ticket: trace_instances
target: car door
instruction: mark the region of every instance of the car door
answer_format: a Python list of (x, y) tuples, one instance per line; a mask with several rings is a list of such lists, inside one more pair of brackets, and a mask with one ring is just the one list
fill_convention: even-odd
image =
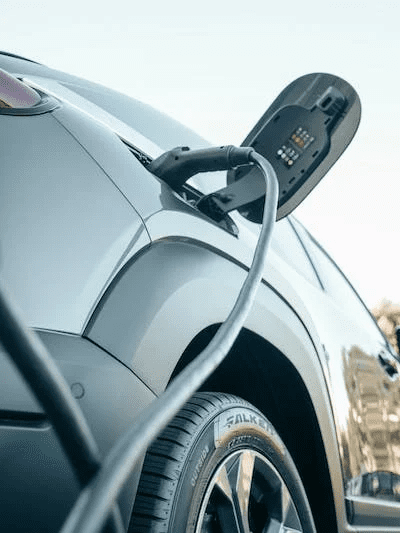
[(328, 372), (328, 378), (334, 413), (341, 457), (348, 516), (350, 522), (358, 526), (392, 526), (400, 524), (400, 449), (399, 428), (400, 406), (398, 358), (367, 309), (351, 285), (336, 265), (320, 246), (296, 220), (291, 221), (301, 239), (321, 281), (323, 289), (309, 291), (308, 298), (324, 348)]

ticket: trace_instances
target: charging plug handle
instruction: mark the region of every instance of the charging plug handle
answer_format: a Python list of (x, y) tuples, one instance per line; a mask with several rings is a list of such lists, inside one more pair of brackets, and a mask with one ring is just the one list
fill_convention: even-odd
[(147, 169), (152, 173), (164, 181), (173, 189), (179, 191), (184, 183), (194, 175), (200, 172), (206, 172), (222, 170), (229, 170), (242, 165), (248, 165), (251, 161), (251, 155), (255, 150), (250, 147), (237, 147), (230, 145), (226, 146), (216, 147), (206, 149), (192, 150), (188, 147), (179, 147), (166, 152), (151, 162)]

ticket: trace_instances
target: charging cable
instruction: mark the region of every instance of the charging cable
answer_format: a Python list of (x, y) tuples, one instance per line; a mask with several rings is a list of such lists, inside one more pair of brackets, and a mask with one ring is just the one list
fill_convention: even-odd
[[(49, 419), (82, 490), (90, 482), (101, 467), (101, 455), (86, 419), (84, 415), (72, 394), (68, 384), (55, 362), (38, 336), (25, 326), (19, 312), (0, 284), (0, 341), (30, 388)], [(105, 530), (109, 533), (120, 533), (124, 531), (122, 519), (118, 505), (114, 505)]]
[[(272, 166), (267, 160), (252, 149), (234, 149), (240, 151), (243, 156), (239, 163), (236, 157), (229, 162), (233, 147), (224, 147), (219, 149), (200, 150), (195, 152), (195, 156), (201, 151), (200, 158), (207, 161), (206, 165), (195, 165), (195, 174), (205, 167), (207, 171), (214, 170), (216, 165), (222, 164), (219, 158), (215, 158), (215, 150), (218, 150), (217, 154), (224, 154), (225, 165), (255, 163), (261, 170), (266, 182), (266, 191), (262, 227), (250, 269), (232, 310), (209, 344), (171, 383), (168, 388), (139, 415), (130, 429), (115, 444), (105, 459), (100, 470), (82, 492), (72, 509), (60, 533), (99, 533), (115, 501), (137, 462), (163, 427), (167, 425), (176, 414), (219, 365), (230, 351), (250, 311), (265, 268), (266, 257), (276, 217), (279, 187), (276, 175)], [(170, 151), (163, 157), (173, 169), (178, 165), (175, 157), (179, 157), (181, 153), (172, 155)], [(190, 170), (185, 175), (192, 173), (188, 150), (184, 150), (184, 157)], [(170, 174), (172, 183), (175, 175), (183, 183), (178, 171), (173, 170)], [(159, 160), (153, 168), (158, 166), (160, 178), (164, 174)], [(207, 159), (207, 150), (212, 155)], [(214, 157), (215, 165), (211, 162)]]

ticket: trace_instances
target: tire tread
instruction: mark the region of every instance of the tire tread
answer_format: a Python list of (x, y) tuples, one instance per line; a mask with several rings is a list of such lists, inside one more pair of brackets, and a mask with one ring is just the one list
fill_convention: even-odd
[[(194, 395), (155, 440), (149, 448), (146, 456), (130, 522), (128, 533), (167, 533), (170, 529), (170, 519), (174, 515), (175, 495), (182, 481), (181, 473), (190, 457), (191, 450), (195, 447), (198, 439), (214, 418), (218, 416), (224, 408), (239, 407), (249, 408), (263, 416), (257, 409), (246, 401), (235, 396), (223, 393), (209, 392), (199, 392)], [(306, 509), (305, 515), (310, 527), (304, 531), (315, 532), (310, 512)]]
[(201, 426), (206, 424), (210, 417), (217, 413), (221, 405), (225, 403), (235, 403), (249, 405), (239, 398), (221, 393), (196, 393), (149, 447), (143, 468), (128, 533), (137, 533), (148, 532), (161, 533), (167, 531), (167, 516), (172, 503), (172, 497), (177, 481), (177, 471), (182, 469), (186, 457), (186, 453)]

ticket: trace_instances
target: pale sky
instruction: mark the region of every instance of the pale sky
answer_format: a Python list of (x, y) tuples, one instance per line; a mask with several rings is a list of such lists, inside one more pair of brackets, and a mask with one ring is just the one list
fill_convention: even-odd
[(363, 110), (360, 128), (352, 144), (315, 190), (297, 211), (297, 216), (323, 244), (349, 277), (369, 306), (374, 306), (383, 296), (400, 303), (400, 282), (397, 243), (400, 233), (400, 190), (399, 135), (396, 124), (400, 124), (400, 105), (399, 100), (400, 4), (397, 0), (365, 1), (339, 0), (328, 2), (313, 0), (277, 2), (264, 1), (206, 0), (197, 3), (177, 0), (163, 1), (114, 1), (1, 0), (0, 29), (0, 49), (32, 58), (49, 66), (107, 85), (148, 103), (171, 115), (216, 144), (239, 144), (282, 89), (297, 77), (310, 72), (329, 72), (343, 77), (354, 86), (360, 95)]

